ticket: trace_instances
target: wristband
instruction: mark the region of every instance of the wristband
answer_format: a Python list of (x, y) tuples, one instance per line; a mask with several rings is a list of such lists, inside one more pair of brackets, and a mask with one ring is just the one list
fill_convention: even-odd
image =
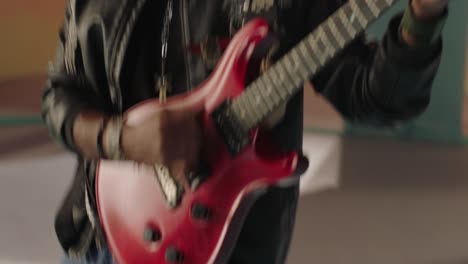
[(439, 38), (441, 34), (447, 18), (447, 8), (442, 15), (436, 18), (428, 20), (421, 20), (416, 17), (411, 7), (411, 1), (406, 9), (399, 28), (403, 28), (416, 40), (417, 44), (424, 45), (431, 44), (435, 42)]
[(104, 133), (103, 134), (103, 140), (105, 143), (105, 152), (107, 157), (112, 160), (124, 160), (124, 155), (121, 146), (121, 139), (123, 123), (122, 117), (118, 116), (110, 118), (108, 122)]

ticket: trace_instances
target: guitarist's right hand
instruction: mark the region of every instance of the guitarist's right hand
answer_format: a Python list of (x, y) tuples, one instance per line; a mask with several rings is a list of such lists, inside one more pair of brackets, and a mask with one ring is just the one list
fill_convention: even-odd
[(127, 159), (152, 165), (157, 164), (161, 164), (167, 167), (173, 176), (183, 176), (190, 172), (195, 170), (198, 163), (201, 145), (201, 132), (199, 118), (199, 114), (195, 112), (176, 110), (164, 110), (154, 114), (138, 126), (124, 126), (122, 133), (122, 149)]

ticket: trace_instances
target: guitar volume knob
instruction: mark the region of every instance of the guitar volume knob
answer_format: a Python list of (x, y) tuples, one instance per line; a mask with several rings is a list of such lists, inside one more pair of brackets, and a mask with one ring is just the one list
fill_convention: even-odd
[(192, 217), (198, 220), (206, 220), (210, 218), (212, 216), (213, 212), (210, 208), (204, 205), (200, 204), (195, 204), (192, 208)]
[(168, 247), (166, 251), (166, 253), (165, 257), (167, 262), (172, 263), (179, 263), (183, 262), (184, 258), (183, 254), (175, 248), (173, 247)]

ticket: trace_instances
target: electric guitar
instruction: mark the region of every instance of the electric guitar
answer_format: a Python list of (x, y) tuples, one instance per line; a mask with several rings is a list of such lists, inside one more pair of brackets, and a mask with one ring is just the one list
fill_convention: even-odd
[(225, 263), (228, 259), (247, 213), (255, 198), (269, 187), (295, 183), (307, 167), (307, 159), (299, 153), (281, 151), (267, 133), (257, 128), (264, 119), (300, 91), (304, 82), (321, 69), (386, 10), (394, 4), (397, 0), (350, 0), (333, 14), (302, 41), (245, 88), (246, 71), (255, 49), (269, 35), (269, 26), (264, 19), (255, 19), (245, 25), (232, 39), (210, 77), (195, 90), (168, 98), (163, 106), (157, 99), (146, 101), (134, 107), (125, 114), (126, 123), (132, 127), (141, 124), (152, 114), (164, 108), (174, 109), (203, 110), (204, 115), (202, 121), (205, 165), (203, 170), (187, 177), (187, 181), (180, 181), (171, 177), (164, 167), (157, 165), (152, 166), (131, 161), (99, 160), (96, 183), (96, 194), (99, 217), (111, 252), (119, 264), (152, 264), (175, 263), (200, 264)]

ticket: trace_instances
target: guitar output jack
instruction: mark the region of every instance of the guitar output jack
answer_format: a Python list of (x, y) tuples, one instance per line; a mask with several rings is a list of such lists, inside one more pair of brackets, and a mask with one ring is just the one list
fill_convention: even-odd
[(183, 262), (184, 258), (183, 254), (175, 248), (173, 247), (168, 247), (166, 251), (166, 255), (165, 257), (167, 262), (172, 263), (179, 263)]

